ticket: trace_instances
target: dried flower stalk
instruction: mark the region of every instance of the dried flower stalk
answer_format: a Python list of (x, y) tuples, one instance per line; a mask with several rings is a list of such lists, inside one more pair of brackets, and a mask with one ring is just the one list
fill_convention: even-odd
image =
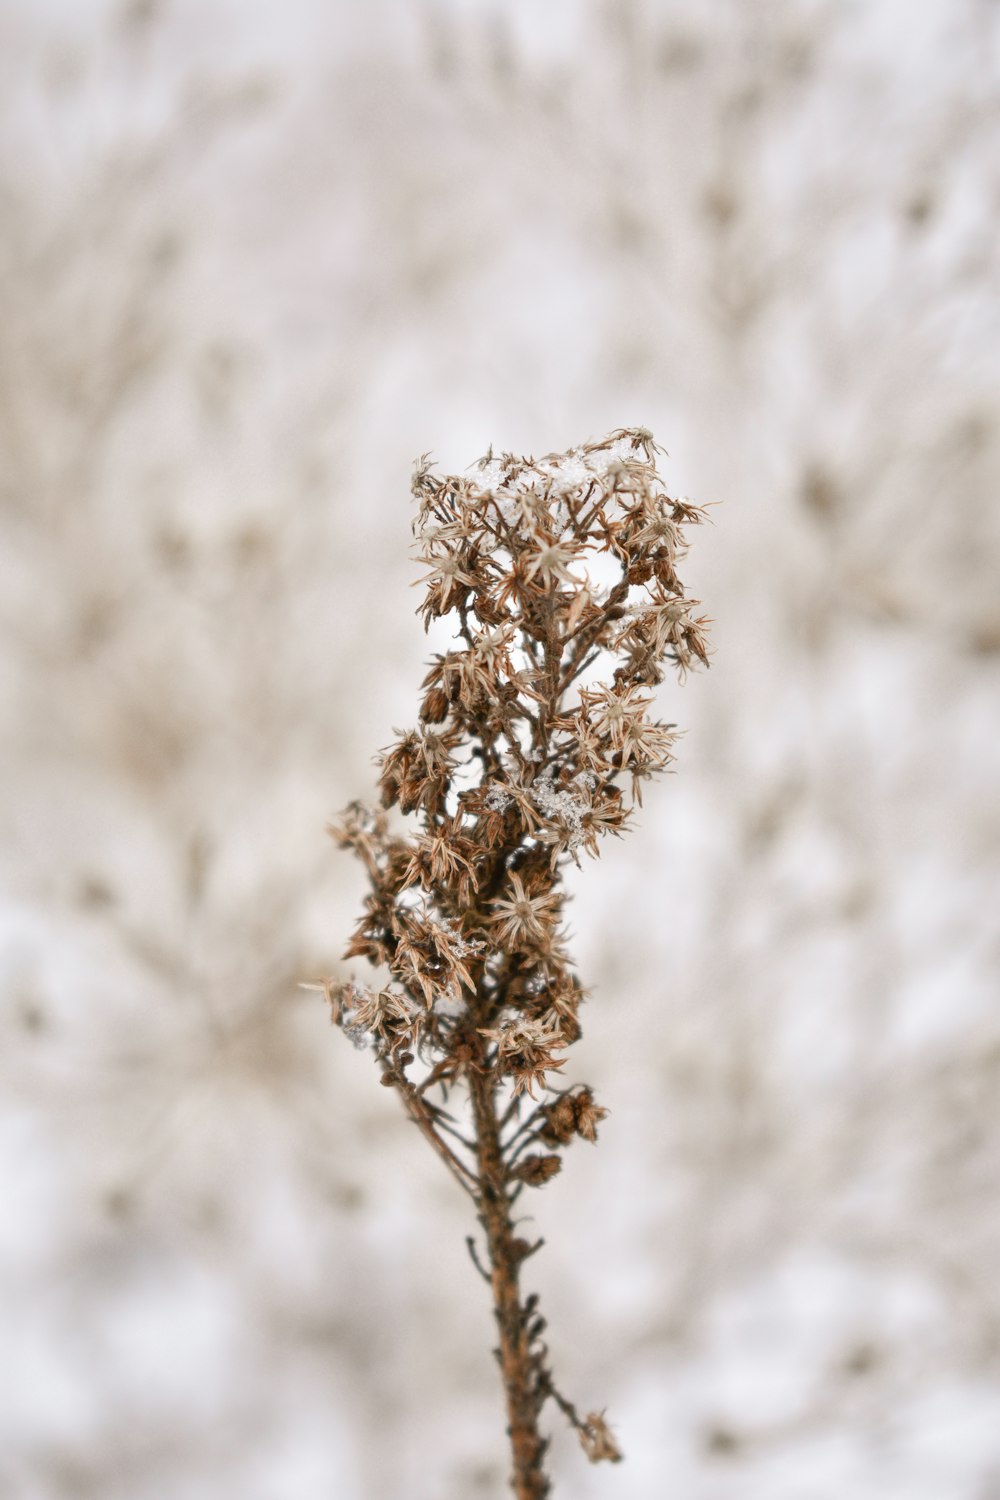
[[(469, 1251), (492, 1288), (513, 1460), (512, 1485), (519, 1500), (542, 1500), (550, 1491), (538, 1418), (549, 1397), (565, 1413), (591, 1461), (622, 1457), (601, 1414), (580, 1415), (552, 1381), (536, 1297), (520, 1293), (520, 1267), (538, 1248), (515, 1233), (512, 1209), (523, 1189), (541, 1187), (560, 1170), (562, 1152), (577, 1138), (593, 1142), (604, 1114), (588, 1086), (561, 1084), (566, 1050), (580, 1035), (578, 1012), (585, 993), (570, 967), (560, 924), (565, 897), (560, 875), (564, 861), (598, 853), (602, 835), (624, 831), (644, 781), (671, 761), (675, 729), (649, 715), (667, 661), (681, 673), (706, 657), (705, 626), (676, 576), (686, 526), (703, 518), (697, 506), (668, 496), (656, 471), (652, 438), (644, 429), (627, 429), (563, 454), (536, 460), (486, 454), (471, 477), (436, 476), (422, 459), (414, 475), (419, 556), (426, 568), (422, 619), (454, 622), (456, 647), (435, 657), (423, 685), (420, 724), (380, 755), (382, 809), (352, 803), (332, 833), (364, 863), (372, 889), (347, 952), (385, 970), (387, 981), (376, 989), (323, 981), (334, 1019), (356, 1043), (372, 1046), (384, 1084), (397, 1090), (408, 1113), (474, 1203), (485, 1239), (485, 1266), (471, 1237)], [(417, 817), (415, 833), (391, 830), (387, 808)]]

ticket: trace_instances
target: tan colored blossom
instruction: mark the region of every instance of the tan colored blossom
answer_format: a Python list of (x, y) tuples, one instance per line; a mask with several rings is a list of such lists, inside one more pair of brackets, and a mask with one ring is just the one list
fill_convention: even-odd
[(535, 1084), (545, 1085), (545, 1076), (548, 1071), (560, 1070), (565, 1064), (565, 1059), (556, 1059), (553, 1050), (565, 1048), (566, 1043), (558, 1028), (542, 1021), (519, 1017), (506, 1020), (499, 1028), (480, 1028), (480, 1034), (496, 1042), (497, 1066), (501, 1073), (512, 1077), (514, 1094), (526, 1093), (533, 1096)]
[(615, 1441), (602, 1413), (592, 1412), (587, 1415), (579, 1431), (580, 1442), (588, 1458), (594, 1463), (603, 1461), (620, 1462), (623, 1456), (621, 1450)]
[(537, 550), (528, 554), (526, 562), (526, 577), (530, 580), (537, 581), (547, 588), (551, 588), (561, 582), (573, 586), (579, 586), (580, 582), (570, 571), (569, 565), (574, 559), (576, 554), (570, 546), (556, 542), (540, 542)]
[(496, 939), (501, 947), (513, 946), (525, 942), (543, 942), (549, 933), (562, 898), (558, 892), (550, 890), (533, 895), (529, 893), (519, 875), (515, 872), (510, 878), (511, 897), (497, 898), (492, 902)]

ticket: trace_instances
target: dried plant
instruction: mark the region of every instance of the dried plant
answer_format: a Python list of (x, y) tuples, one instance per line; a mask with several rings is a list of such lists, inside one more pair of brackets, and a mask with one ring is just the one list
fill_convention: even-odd
[[(428, 569), (422, 619), (457, 623), (456, 648), (436, 656), (424, 682), (419, 725), (381, 755), (381, 809), (352, 804), (332, 832), (365, 863), (372, 890), (346, 955), (364, 957), (388, 976), (376, 989), (324, 981), (334, 1020), (356, 1043), (372, 1047), (385, 1085), (397, 1089), (409, 1114), (475, 1204), (486, 1243), (485, 1267), (470, 1236), (469, 1253), (492, 1286), (513, 1458), (512, 1486), (520, 1500), (537, 1500), (549, 1493), (538, 1416), (550, 1397), (572, 1423), (591, 1461), (622, 1457), (601, 1413), (579, 1414), (553, 1383), (536, 1296), (520, 1292), (520, 1267), (540, 1247), (518, 1235), (512, 1210), (525, 1188), (540, 1188), (561, 1169), (560, 1152), (579, 1137), (592, 1143), (605, 1112), (586, 1085), (559, 1086), (565, 1051), (581, 1034), (578, 1012), (585, 993), (569, 962), (560, 922), (566, 898), (560, 876), (565, 860), (598, 854), (601, 836), (624, 831), (644, 781), (671, 761), (675, 728), (649, 715), (666, 660), (681, 672), (706, 657), (705, 619), (696, 617), (676, 572), (685, 526), (702, 518), (700, 509), (667, 495), (656, 471), (652, 438), (644, 428), (536, 461), (486, 454), (471, 477), (439, 477), (421, 460), (414, 477), (419, 557)], [(419, 830), (408, 837), (390, 829), (387, 808), (418, 817)]]
[[(998, 7), (971, 0), (925, 7), (899, 47), (901, 0), (863, 7), (795, 0), (772, 9), (585, 1), (578, 7), (425, 6), (388, 44), (378, 7), (318, 6), (309, 48), (274, 44), (296, 7), (9, 2), (2, 8), (0, 177), (7, 252), (0, 256), (0, 695), (4, 699), (0, 1137), (6, 1143), (0, 1318), (11, 1365), (39, 1372), (4, 1400), (0, 1493), (122, 1500), (299, 1489), (304, 1467), (338, 1500), (484, 1500), (501, 1486), (480, 1434), (493, 1371), (470, 1385), (456, 1288), (438, 1276), (395, 1333), (406, 1285), (375, 1270), (403, 1232), (411, 1271), (475, 1225), (466, 1203), (371, 1077), (370, 1055), (314, 1043), (323, 1008), (288, 992), (329, 953), (330, 905), (346, 931), (361, 872), (315, 847), (316, 822), (366, 784), (359, 759), (388, 739), (397, 674), (367, 667), (400, 656), (417, 596), (377, 575), (396, 508), (376, 500), (454, 409), (458, 368), (470, 399), (538, 452), (608, 401), (629, 400), (727, 503), (727, 526), (698, 540), (699, 593), (725, 598), (730, 639), (680, 711), (668, 682), (660, 714), (685, 723), (683, 801), (644, 787), (660, 878), (614, 882), (609, 868), (566, 871), (602, 914), (581, 978), (597, 990), (563, 1080), (589, 1079), (614, 1115), (549, 1190), (520, 1196), (554, 1246), (525, 1266), (526, 1289), (543, 1291), (557, 1376), (629, 1431), (655, 1402), (662, 1417), (604, 1482), (622, 1500), (675, 1492), (798, 1500), (804, 1464), (815, 1500), (856, 1492), (994, 1494), (1000, 1326), (1000, 1017), (994, 892), (1000, 884), (1000, 812), (994, 773), (1000, 649), (995, 155)], [(573, 1282), (595, 1264), (606, 1312), (614, 1277), (614, 1386), (600, 1384), (601, 1343), (571, 1327)], [(374, 1110), (442, 1180), (411, 1189), (411, 1153), (386, 1139), (376, 1185), (362, 1170)], [(598, 1213), (593, 1173), (616, 1176), (615, 1159), (645, 1189)], [(683, 920), (656, 920), (683, 869)], [(625, 1022), (642, 1048), (593, 1049)], [(258, 77), (272, 80), (272, 105), (249, 108)], [(579, 1455), (549, 1452), (555, 1486)], [(628, 867), (638, 836), (606, 850)], [(391, 1228), (371, 1196), (393, 1197)], [(429, 1446), (437, 1474), (413, 1468)]]

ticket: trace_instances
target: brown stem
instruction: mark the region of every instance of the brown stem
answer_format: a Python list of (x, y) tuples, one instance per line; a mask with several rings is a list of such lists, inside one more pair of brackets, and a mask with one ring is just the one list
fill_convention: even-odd
[(512, 1488), (517, 1500), (545, 1500), (551, 1487), (542, 1466), (547, 1443), (540, 1435), (537, 1419), (547, 1392), (539, 1362), (531, 1349), (527, 1326), (530, 1317), (521, 1300), (518, 1277), (523, 1247), (516, 1240), (511, 1219), (497, 1115), (495, 1085), (482, 1047), (477, 1067), (470, 1067), (468, 1076), (475, 1128), (479, 1174), (479, 1212), (486, 1239), (499, 1342), (497, 1354), (505, 1390), (513, 1464)]

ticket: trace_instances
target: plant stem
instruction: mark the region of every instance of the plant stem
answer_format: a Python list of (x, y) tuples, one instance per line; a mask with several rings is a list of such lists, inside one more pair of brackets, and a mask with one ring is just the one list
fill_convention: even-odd
[(547, 1391), (541, 1378), (539, 1359), (531, 1350), (527, 1326), (530, 1317), (521, 1300), (519, 1277), (522, 1246), (516, 1242), (511, 1216), (497, 1114), (495, 1084), (482, 1047), (477, 1066), (470, 1067), (468, 1075), (475, 1128), (479, 1174), (478, 1212), (486, 1237), (495, 1314), (499, 1333), (498, 1359), (505, 1390), (513, 1462), (512, 1489), (518, 1500), (545, 1500), (551, 1487), (542, 1465), (548, 1442), (539, 1434), (538, 1416)]

